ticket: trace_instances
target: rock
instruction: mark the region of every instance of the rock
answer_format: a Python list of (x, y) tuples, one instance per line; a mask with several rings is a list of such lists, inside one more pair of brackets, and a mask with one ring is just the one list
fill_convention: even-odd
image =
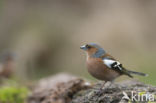
[[(61, 74), (54, 77), (49, 77), (51, 78), (41, 80), (38, 84), (34, 89), (31, 96), (29, 97), (28, 102), (29, 103), (127, 103), (130, 101), (132, 101), (132, 91), (135, 95), (136, 93), (135, 99), (134, 103), (140, 98), (137, 97), (140, 97), (146, 94), (149, 96), (153, 94), (153, 96), (156, 95), (156, 87), (142, 83), (138, 81), (134, 80), (126, 81), (118, 83), (112, 83), (111, 86), (108, 82), (102, 90), (100, 89), (103, 83), (104, 82), (100, 82), (96, 84), (95, 84), (91, 87), (88, 82), (85, 82), (84, 80), (71, 75), (65, 74)], [(140, 103), (147, 103), (147, 101), (143, 102)], [(139, 99), (145, 99), (145, 97), (141, 98)]]
[[(96, 85), (92, 88), (85, 90), (77, 92), (73, 97), (71, 102), (69, 103), (129, 103), (127, 102), (132, 101), (132, 92), (133, 92), (135, 96), (136, 93), (135, 99), (137, 99), (137, 100), (133, 100), (135, 101), (131, 103), (135, 103), (140, 100), (138, 100), (139, 99), (137, 95), (138, 95), (139, 92), (140, 99), (142, 99), (141, 95), (146, 94), (153, 94), (153, 96), (156, 95), (156, 87), (148, 85), (145, 84), (138, 81), (133, 80), (131, 81), (126, 81), (119, 83), (114, 83), (109, 86), (104, 88), (103, 90), (97, 89), (101, 87), (102, 83), (94, 84)], [(141, 102), (138, 103), (146, 103), (148, 102), (144, 100), (147, 99), (144, 97), (142, 98), (145, 99)], [(124, 92), (128, 97), (129, 98), (123, 98), (124, 96)], [(154, 102), (156, 100), (156, 96), (155, 98)], [(95, 88), (96, 87), (96, 90)]]
[(70, 102), (72, 98), (75, 93), (81, 90), (89, 88), (88, 83), (81, 79), (71, 75), (67, 74), (60, 74), (58, 75), (44, 79), (43, 79), (35, 86), (33, 91), (31, 95), (28, 99), (28, 103), (66, 103)]

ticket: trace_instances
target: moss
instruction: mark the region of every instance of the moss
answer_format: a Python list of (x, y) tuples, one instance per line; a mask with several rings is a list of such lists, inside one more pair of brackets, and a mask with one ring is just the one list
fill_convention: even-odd
[(0, 103), (24, 103), (26, 98), (28, 94), (28, 89), (24, 87), (20, 88), (16, 87), (1, 87), (0, 90)]

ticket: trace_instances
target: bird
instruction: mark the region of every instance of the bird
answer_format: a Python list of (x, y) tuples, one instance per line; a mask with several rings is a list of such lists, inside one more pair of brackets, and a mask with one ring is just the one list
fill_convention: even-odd
[(12, 77), (15, 67), (15, 57), (14, 53), (6, 52), (7, 53), (2, 53), (0, 57), (0, 78), (8, 78)]
[(85, 51), (87, 55), (87, 59), (86, 61), (88, 72), (94, 77), (99, 80), (105, 81), (102, 87), (103, 89), (104, 84), (108, 82), (113, 82), (114, 80), (122, 75), (125, 75), (131, 78), (133, 78), (133, 74), (143, 76), (148, 76), (147, 74), (139, 72), (133, 71), (127, 69), (117, 60), (112, 56), (105, 51), (102, 47), (95, 43), (90, 43), (86, 44), (82, 46), (80, 46), (80, 50), (81, 49)]

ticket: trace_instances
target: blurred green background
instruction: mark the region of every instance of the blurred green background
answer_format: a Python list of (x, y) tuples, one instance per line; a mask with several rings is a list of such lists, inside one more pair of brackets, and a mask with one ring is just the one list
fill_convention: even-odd
[[(81, 50), (79, 48), (81, 45), (92, 42), (100, 44), (105, 50), (115, 57), (129, 69), (144, 72), (149, 74), (149, 77), (135, 77), (138, 79), (146, 83), (156, 85), (156, 64), (155, 66), (156, 57), (156, 0), (0, 0), (0, 54), (7, 51), (15, 53), (17, 57), (15, 61), (16, 66), (15, 71), (15, 76), (22, 80), (29, 81), (38, 79), (58, 73), (62, 72), (66, 72), (93, 80), (93, 78), (88, 73), (85, 64), (86, 57), (85, 53)], [(116, 81), (124, 80), (122, 79), (129, 79), (125, 76), (120, 78)]]

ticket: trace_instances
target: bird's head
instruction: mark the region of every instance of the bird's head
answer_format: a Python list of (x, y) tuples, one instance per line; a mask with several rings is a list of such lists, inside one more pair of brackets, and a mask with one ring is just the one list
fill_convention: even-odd
[(105, 54), (105, 52), (103, 48), (102, 48), (98, 45), (94, 43), (91, 43), (84, 45), (79, 48), (87, 52), (87, 55), (91, 57), (98, 58)]

